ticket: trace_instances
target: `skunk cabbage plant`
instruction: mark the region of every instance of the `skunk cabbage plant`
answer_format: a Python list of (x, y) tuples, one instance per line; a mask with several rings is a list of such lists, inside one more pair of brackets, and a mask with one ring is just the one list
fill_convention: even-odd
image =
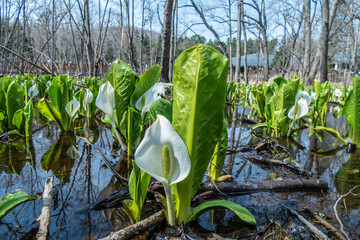
[(165, 88), (174, 85), (170, 83), (156, 83), (149, 89), (136, 101), (135, 106), (138, 110), (140, 110), (142, 103), (143, 100), (144, 102), (142, 109), (142, 112), (147, 112), (150, 105), (158, 99), (165, 95)]
[(307, 114), (309, 110), (308, 103), (307, 99), (303, 98), (299, 99), (301, 100), (296, 101), (294, 106), (291, 109), (288, 114), (288, 117), (293, 120), (297, 120), (303, 117)]
[(37, 85), (33, 85), (33, 86), (29, 88), (28, 93), (29, 98), (33, 98), (39, 94), (39, 91), (37, 87), (35, 86)]
[[(186, 145), (189, 155), (191, 163), (190, 171), (187, 177), (182, 181), (172, 185), (172, 189), (174, 200), (174, 205), (176, 224), (186, 223), (194, 219), (190, 217), (192, 213), (197, 212), (199, 208), (208, 210), (213, 207), (217, 207), (220, 205), (211, 201), (206, 203), (206, 205), (201, 204), (191, 211), (191, 199), (196, 193), (202, 181), (216, 146), (220, 139), (223, 126), (224, 111), (226, 94), (226, 86), (228, 66), (228, 60), (222, 55), (214, 49), (205, 45), (196, 45), (180, 54), (174, 66), (174, 75), (173, 106), (172, 125)], [(245, 209), (244, 214), (238, 215), (241, 219), (251, 224), (256, 224), (254, 217)], [(228, 201), (224, 201), (221, 205), (221, 207), (229, 208)], [(244, 208), (236, 204), (239, 209)]]
[(162, 183), (166, 194), (169, 225), (175, 225), (175, 218), (171, 190), (171, 185), (179, 182), (186, 178), (189, 174), (191, 165), (187, 148), (181, 137), (176, 132), (169, 121), (164, 116), (158, 115), (156, 120), (147, 130), (143, 139), (135, 152), (135, 161), (138, 167)]
[(107, 82), (100, 86), (100, 87), (98, 95), (96, 99), (96, 106), (110, 117), (111, 122), (114, 132), (115, 135), (120, 144), (122, 149), (126, 149), (126, 146), (122, 140), (122, 139), (116, 127), (114, 112), (115, 104), (114, 89), (110, 83), (111, 82)]

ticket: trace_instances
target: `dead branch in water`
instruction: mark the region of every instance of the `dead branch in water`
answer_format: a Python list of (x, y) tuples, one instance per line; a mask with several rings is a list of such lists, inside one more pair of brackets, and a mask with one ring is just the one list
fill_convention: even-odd
[(52, 203), (53, 191), (53, 184), (54, 178), (53, 176), (46, 179), (45, 184), (43, 195), (43, 205), (42, 209), (41, 214), (37, 220), (38, 221), (40, 221), (39, 231), (36, 235), (36, 239), (39, 240), (44, 240), (49, 239), (50, 224), (51, 212)]
[(107, 237), (100, 239), (102, 240), (129, 239), (134, 237), (135, 236), (145, 232), (148, 229), (152, 227), (162, 223), (165, 219), (165, 215), (163, 210), (160, 211), (145, 219), (141, 221), (127, 227), (116, 232), (111, 232)]
[(308, 221), (296, 211), (282, 204), (280, 204), (284, 207), (294, 215), (305, 225), (320, 239), (322, 240), (326, 240), (329, 239), (325, 234), (318, 229), (312, 224)]

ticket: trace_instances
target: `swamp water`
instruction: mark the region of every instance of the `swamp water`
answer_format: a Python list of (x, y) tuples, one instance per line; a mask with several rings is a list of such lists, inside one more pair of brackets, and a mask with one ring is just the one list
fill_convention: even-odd
[[(112, 172), (96, 149), (100, 150), (113, 165), (120, 159), (119, 152), (111, 153), (113, 142), (110, 130), (100, 125), (93, 124), (92, 131), (77, 131), (78, 135), (85, 136), (93, 142), (94, 147), (90, 146), (80, 137), (60, 136), (57, 127), (53, 125), (50, 129), (42, 128), (34, 133), (31, 139), (22, 139), (8, 144), (0, 143), (0, 197), (7, 193), (23, 191), (33, 194), (42, 194), (45, 180), (49, 176), (55, 175), (53, 205), (50, 230), (50, 239), (95, 239), (106, 236), (112, 231), (125, 227), (129, 222), (122, 211), (109, 209), (98, 211), (80, 211), (85, 207), (99, 198), (109, 195), (115, 190), (122, 186), (113, 176)], [(305, 169), (313, 173), (312, 178), (317, 178), (325, 180), (329, 186), (328, 192), (295, 191), (289, 192), (257, 192), (234, 196), (217, 196), (240, 204), (249, 210), (255, 217), (259, 227), (265, 225), (272, 219), (279, 219), (285, 221), (290, 214), (280, 204), (284, 204), (298, 211), (303, 204), (309, 206), (313, 211), (322, 213), (326, 216), (333, 218), (334, 214), (333, 207), (340, 194), (344, 194), (354, 186), (360, 184), (360, 164), (359, 155), (350, 155), (344, 150), (337, 152), (332, 156), (325, 158), (317, 157), (310, 154), (314, 147), (325, 149), (335, 149), (332, 145), (335, 140), (332, 136), (326, 135), (322, 143), (315, 139), (308, 136), (308, 131), (304, 130), (296, 140), (305, 148), (290, 147), (290, 154), (296, 162)], [(244, 226), (230, 210), (215, 210), (207, 212), (200, 216), (198, 222), (192, 223), (185, 229), (193, 238), (206, 238), (213, 231), (224, 237), (245, 238), (251, 238), (257, 230)], [(28, 239), (35, 236), (39, 223), (34, 220), (40, 215), (42, 204), (41, 199), (22, 204), (6, 215), (0, 222), (0, 239)], [(235, 154), (234, 163), (230, 172), (236, 182), (255, 182), (266, 180), (268, 173), (275, 172), (267, 167), (253, 164), (246, 158), (257, 153), (253, 151)], [(360, 197), (350, 196), (338, 205), (338, 211), (343, 223), (350, 231), (352, 239), (360, 238)], [(343, 137), (349, 129), (344, 118), (333, 119), (332, 114), (328, 114), (327, 126), (337, 129)], [(240, 147), (253, 143), (250, 126), (243, 124), (241, 134)], [(299, 239), (309, 236), (294, 227), (292, 232), (290, 226), (283, 226), (295, 237)], [(151, 208), (144, 206), (145, 215), (151, 214)], [(224, 167), (225, 171), (229, 168), (229, 155)], [(239, 125), (236, 126), (235, 137), (239, 132)], [(334, 219), (328, 220), (337, 226)], [(277, 172), (280, 178), (283, 173)], [(231, 126), (228, 130), (230, 136)]]

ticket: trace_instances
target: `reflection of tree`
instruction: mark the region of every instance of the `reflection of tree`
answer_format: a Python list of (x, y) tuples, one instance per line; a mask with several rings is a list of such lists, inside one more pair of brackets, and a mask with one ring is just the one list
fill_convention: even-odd
[[(353, 154), (349, 154), (349, 161), (342, 166), (340, 170), (336, 173), (335, 178), (335, 186), (339, 194), (343, 195), (349, 192), (351, 188), (356, 187), (354, 186), (360, 185), (360, 151), (358, 150)], [(346, 199), (347, 207), (354, 208), (360, 208), (360, 196), (349, 195)], [(360, 193), (360, 189), (356, 189), (353, 193)]]
[(61, 135), (58, 141), (51, 146), (50, 148), (43, 156), (40, 163), (43, 170), (48, 171), (52, 171), (54, 175), (64, 183), (70, 182), (70, 177), (72, 168), (74, 164), (74, 160), (77, 155), (77, 151), (74, 137), (69, 135)]

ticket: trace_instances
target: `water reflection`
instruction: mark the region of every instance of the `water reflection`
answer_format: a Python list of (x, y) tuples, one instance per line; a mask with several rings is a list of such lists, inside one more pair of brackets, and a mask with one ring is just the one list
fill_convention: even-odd
[[(349, 159), (340, 169), (335, 176), (335, 185), (336, 189), (339, 194), (343, 195), (349, 192), (352, 188), (356, 186), (360, 186), (360, 151), (358, 150), (353, 154), (349, 154)], [(355, 209), (360, 207), (360, 197), (352, 194), (346, 197), (346, 207), (351, 209)], [(360, 189), (358, 188), (352, 193), (360, 194)]]
[[(34, 133), (32, 139), (23, 139), (7, 144), (0, 143), (0, 198), (7, 193), (18, 191), (23, 191), (34, 194), (43, 192), (45, 179), (50, 176), (55, 175), (54, 188), (54, 199), (50, 230), (50, 239), (94, 239), (106, 236), (113, 228), (100, 211), (77, 212), (88, 204), (96, 201), (99, 194), (108, 184), (113, 174), (110, 169), (104, 168), (105, 163), (100, 155), (80, 138), (73, 135), (61, 135), (56, 127), (52, 125), (49, 129), (45, 127)], [(40, 199), (19, 206), (1, 220), (0, 229), (0, 239), (17, 239), (23, 236), (34, 236), (39, 223), (34, 220), (40, 215), (42, 203)], [(114, 164), (118, 161), (119, 157), (114, 156), (109, 148), (112, 144), (111, 131), (95, 124), (95, 126), (90, 125), (89, 130), (85, 131), (79, 131), (75, 134), (84, 136), (93, 142), (95, 147), (101, 149), (105, 157)]]

